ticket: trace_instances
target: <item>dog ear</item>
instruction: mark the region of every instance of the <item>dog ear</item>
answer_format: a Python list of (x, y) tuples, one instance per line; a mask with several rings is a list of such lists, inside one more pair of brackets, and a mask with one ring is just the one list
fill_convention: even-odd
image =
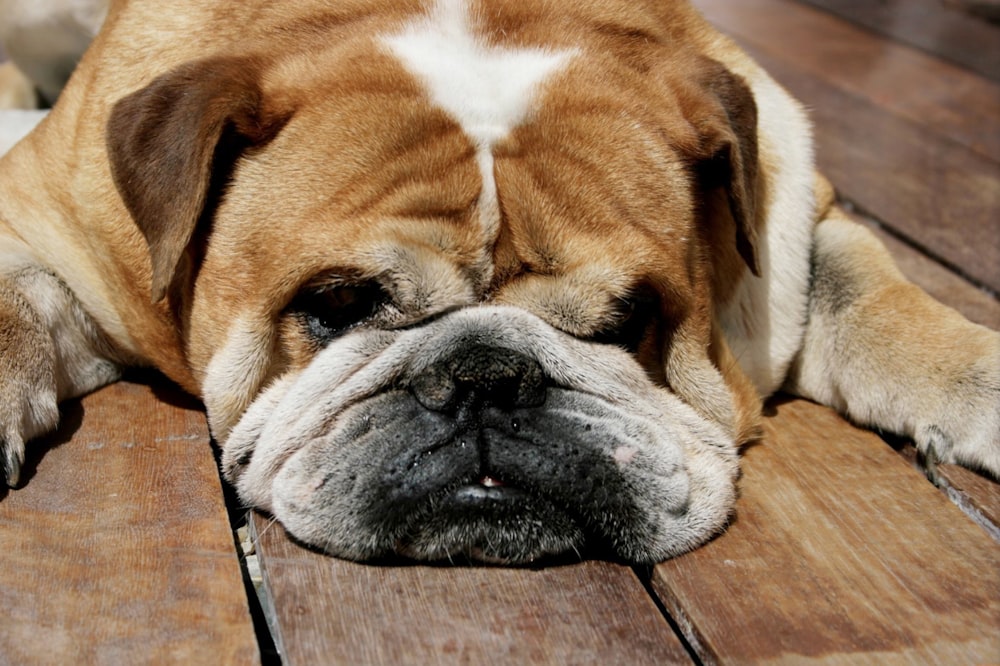
[(268, 110), (259, 85), (260, 63), (250, 58), (216, 58), (190, 62), (154, 79), (151, 83), (114, 104), (107, 127), (107, 144), (113, 180), (128, 210), (147, 241), (152, 263), (152, 298), (155, 303), (164, 298), (209, 201), (214, 175), (231, 168), (242, 151), (270, 140), (286, 122), (289, 114)]
[(752, 92), (744, 80), (731, 72), (717, 61), (707, 60), (701, 83), (709, 93), (707, 113), (695, 121), (701, 137), (699, 172), (707, 186), (723, 185), (726, 189), (730, 212), (736, 227), (736, 243), (740, 255), (754, 274), (760, 276), (758, 252), (758, 174), (757, 108)]

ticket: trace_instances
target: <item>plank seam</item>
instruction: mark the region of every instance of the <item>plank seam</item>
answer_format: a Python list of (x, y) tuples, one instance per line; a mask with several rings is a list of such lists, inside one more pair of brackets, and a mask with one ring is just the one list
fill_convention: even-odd
[(910, 248), (942, 266), (977, 289), (983, 292), (995, 300), (1000, 300), (1000, 295), (992, 288), (979, 279), (964, 271), (961, 267), (932, 250), (924, 244), (892, 226), (876, 216), (855, 201), (838, 192), (837, 201), (847, 212), (875, 225), (878, 229)]
[[(275, 611), (275, 597), (271, 588), (266, 561), (258, 552), (257, 554), (260, 577), (260, 586), (252, 584), (247, 591), (248, 595), (255, 595), (257, 603), (266, 625), (266, 631), (281, 664), (286, 654), (280, 622)], [(255, 553), (260, 538), (249, 510), (244, 516), (249, 541)], [(240, 557), (242, 567), (244, 558)]]
[(973, 504), (967, 494), (956, 488), (952, 484), (947, 481), (942, 479), (939, 487), (952, 502), (975, 523), (985, 530), (989, 536), (1000, 544), (1000, 528), (995, 524)]
[(717, 657), (705, 645), (705, 641), (690, 618), (684, 611), (677, 599), (666, 590), (664, 596), (669, 597), (670, 607), (669, 609), (652, 581), (656, 571), (650, 567), (633, 567), (633, 573), (642, 585), (661, 614), (679, 640), (691, 659), (693, 664), (700, 666), (714, 666), (719, 663)]

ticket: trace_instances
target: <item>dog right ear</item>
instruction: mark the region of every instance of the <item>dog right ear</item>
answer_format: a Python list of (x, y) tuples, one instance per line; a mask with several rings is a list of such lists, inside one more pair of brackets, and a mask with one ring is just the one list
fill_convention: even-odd
[(214, 58), (188, 63), (154, 79), (151, 83), (114, 104), (107, 127), (107, 145), (113, 179), (126, 207), (145, 238), (151, 255), (152, 273), (151, 297), (154, 303), (163, 299), (177, 272), (179, 264), (206, 210), (213, 184), (231, 168), (242, 151), (273, 139), (291, 114), (268, 108), (258, 82), (263, 65), (252, 57), (239, 58)]

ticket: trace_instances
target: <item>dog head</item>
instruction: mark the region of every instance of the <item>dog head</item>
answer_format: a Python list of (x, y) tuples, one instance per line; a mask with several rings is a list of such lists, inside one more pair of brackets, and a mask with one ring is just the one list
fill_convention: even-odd
[(426, 15), (402, 15), (365, 30), (328, 26), (320, 39), (309, 29), (274, 45), (196, 60), (161, 75), (116, 104), (108, 128), (108, 149), (117, 189), (150, 248), (152, 299), (166, 304), (178, 323), (222, 453), (224, 471), (245, 501), (273, 513), (297, 538), (339, 556), (362, 560), (396, 553), (431, 560), (463, 553), (487, 561), (520, 562), (576, 548), (635, 562), (656, 561), (702, 543), (725, 524), (734, 500), (738, 445), (755, 431), (758, 397), (729, 354), (714, 317), (715, 308), (757, 264), (757, 153), (754, 97), (738, 77), (635, 16), (604, 24), (575, 19), (555, 31), (542, 19), (509, 8), (488, 23), (444, 2)]

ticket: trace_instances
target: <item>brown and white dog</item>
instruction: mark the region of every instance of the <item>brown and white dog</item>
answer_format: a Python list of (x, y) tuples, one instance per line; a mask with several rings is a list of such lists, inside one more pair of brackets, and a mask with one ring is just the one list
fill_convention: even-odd
[(16, 485), (26, 441), (57, 426), (57, 402), (114, 381), (125, 364), (153, 365), (204, 401), (227, 477), (245, 502), (272, 513), (300, 540), (341, 557), (360, 559), (396, 554), (433, 560), (461, 553), (488, 561), (519, 562), (575, 549), (636, 562), (654, 562), (696, 547), (724, 527), (734, 505), (740, 446), (758, 433), (761, 398), (781, 388), (834, 406), (858, 422), (910, 436), (927, 456), (1000, 473), (1000, 335), (968, 322), (904, 280), (876, 239), (837, 210), (828, 184), (814, 173), (810, 126), (800, 105), (684, 2), (669, 0), (331, 0), (216, 2), (118, 1), (49, 118), (0, 161), (0, 444), (6, 481)]

